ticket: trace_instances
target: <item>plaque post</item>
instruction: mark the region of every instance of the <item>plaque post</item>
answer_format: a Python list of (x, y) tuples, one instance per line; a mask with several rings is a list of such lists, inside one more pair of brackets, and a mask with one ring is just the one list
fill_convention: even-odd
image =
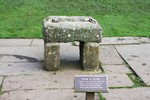
[(95, 98), (95, 92), (86, 92), (86, 100), (94, 100)]
[(107, 78), (106, 76), (96, 75), (75, 75), (74, 82), (74, 87), (76, 92), (85, 92), (86, 94), (85, 100), (94, 100), (95, 98), (95, 92), (104, 93), (108, 93), (108, 87)]

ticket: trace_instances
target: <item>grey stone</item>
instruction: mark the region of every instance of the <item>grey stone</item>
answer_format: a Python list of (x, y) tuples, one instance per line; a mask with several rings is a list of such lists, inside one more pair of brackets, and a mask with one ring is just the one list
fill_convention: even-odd
[(64, 72), (65, 73), (74, 73), (78, 72), (82, 73), (83, 72), (79, 59), (79, 47), (77, 46), (72, 46), (72, 44), (70, 43), (60, 43), (60, 71)]
[(150, 58), (150, 44), (142, 44), (140, 45), (132, 45), (120, 46), (116, 46), (116, 47), (118, 51), (121, 55), (126, 61), (135, 72), (138, 76), (142, 78), (143, 81), (148, 85), (150, 85), (150, 77), (149, 79), (150, 71), (150, 60), (149, 62)]
[(108, 78), (108, 86), (111, 87), (122, 87), (133, 86), (134, 85), (132, 81), (130, 79), (126, 74), (106, 74), (106, 75)]
[(59, 74), (55, 73), (51, 74), (47, 73), (47, 74), (31, 75), (14, 76), (9, 76), (5, 77), (5, 79), (3, 83), (3, 86), (2, 91), (10, 91), (15, 90), (32, 89), (72, 89), (73, 87), (73, 75), (68, 74), (64, 75), (65, 74)]
[(110, 44), (108, 45), (113, 44), (137, 44), (142, 43), (140, 41), (133, 37), (112, 37), (110, 38), (103, 38), (102, 42), (99, 44), (103, 45), (107, 45)]
[(124, 62), (117, 52), (115, 48), (111, 45), (109, 46), (100, 46), (100, 54), (99, 58), (101, 63), (104, 64), (111, 64), (109, 65), (116, 64), (124, 64)]
[(96, 20), (91, 17), (79, 16), (69, 16), (71, 17), (65, 16), (49, 16), (43, 20), (43, 31), (44, 39), (45, 43), (54, 42), (71, 42), (75, 41), (92, 42), (101, 42), (101, 34), (102, 30), (100, 26)]
[[(42, 46), (35, 46), (27, 47), (29, 46), (25, 47), (1, 47), (0, 52), (0, 63), (4, 63), (9, 62), (7, 63), (20, 62), (30, 62), (43, 61), (44, 59), (44, 45)], [(66, 60), (79, 60), (79, 47), (75, 46), (71, 46), (73, 45), (70, 43), (60, 43), (60, 55), (61, 59)]]
[(86, 70), (98, 70), (99, 68), (99, 44), (97, 43), (82, 43), (84, 42), (80, 43), (80, 52), (81, 56), (80, 54), (81, 63), (85, 71)]
[(45, 43), (45, 47), (44, 58), (45, 56), (44, 61), (44, 66), (45, 70), (52, 71), (59, 70), (60, 68), (60, 50), (59, 43)]
[(108, 92), (110, 93), (105, 94), (101, 94), (107, 99), (105, 100), (150, 100), (150, 88), (146, 87), (148, 88), (139, 88), (125, 89), (112, 89)]
[(150, 43), (150, 38), (144, 37), (135, 37), (136, 39), (144, 43)]
[(32, 46), (44, 46), (44, 42), (43, 39), (33, 39), (31, 45)]
[(13, 62), (32, 62), (43, 61), (44, 59), (44, 46), (31, 46), (33, 47), (29, 46), (24, 46), (26, 47), (1, 47), (0, 50), (0, 63)]
[(0, 47), (14, 46), (30, 46), (30, 42), (31, 44), (32, 39), (0, 39)]
[(65, 73), (60, 71), (61, 72), (46, 73), (34, 75), (29, 75), (13, 76), (9, 76), (5, 77), (5, 79), (3, 83), (3, 86), (2, 91), (11, 91), (16, 90), (33, 89), (70, 89), (74, 88), (74, 75), (97, 75), (108, 76), (108, 86), (111, 87), (121, 87), (132, 86), (133, 84), (129, 78), (128, 78), (126, 74), (102, 74), (95, 72), (72, 72), (74, 73), (69, 72)]
[(131, 73), (130, 69), (125, 66), (127, 65), (102, 65), (102, 67), (104, 71), (104, 72), (109, 73), (120, 74)]
[(43, 68), (43, 63), (39, 62), (34, 62), (30, 63), (0, 63), (0, 75), (18, 75), (31, 74), (35, 74), (44, 73)]
[(0, 100), (84, 100), (85, 98), (85, 93), (74, 93), (74, 90), (72, 89), (62, 89), (64, 90), (60, 89), (59, 90), (57, 89), (53, 90), (27, 90), (17, 91), (7, 92), (1, 95), (0, 96)]
[[(5, 54), (1, 54), (0, 57), (0, 63), (10, 63), (23, 62), (27, 62), (36, 61), (38, 60), (30, 57), (29, 57), (18, 55), (12, 55), (8, 54), (10, 55)], [(20, 58), (24, 58), (25, 59), (20, 59)], [(31, 59), (32, 59), (32, 60), (31, 61)]]

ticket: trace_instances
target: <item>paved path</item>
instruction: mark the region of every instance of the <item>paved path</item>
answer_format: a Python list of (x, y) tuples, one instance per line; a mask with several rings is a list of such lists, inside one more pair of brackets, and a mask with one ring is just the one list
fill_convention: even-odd
[[(0, 100), (85, 100), (85, 93), (75, 93), (74, 90), (73, 81), (74, 75), (81, 75), (85, 74), (86, 75), (96, 74), (104, 75), (108, 76), (108, 81), (109, 87), (110, 92), (106, 94), (102, 94), (106, 100), (150, 100), (150, 62), (149, 64), (150, 56), (150, 39), (141, 37), (115, 37), (113, 38), (103, 38), (103, 42), (100, 45), (100, 63), (102, 63), (102, 67), (98, 70), (100, 71), (88, 72), (82, 71), (79, 61), (79, 54), (78, 43), (76, 43), (76, 46), (72, 46), (72, 43), (62, 43), (60, 48), (61, 58), (61, 67), (60, 71), (54, 72), (47, 72), (43, 70), (44, 50), (43, 46), (44, 44), (42, 39), (0, 39)], [(137, 79), (140, 80), (140, 84), (145, 84), (140, 86), (136, 88), (137, 84), (135, 82)], [(98, 93), (94, 99), (99, 100)], [(132, 77), (132, 80), (129, 78)]]

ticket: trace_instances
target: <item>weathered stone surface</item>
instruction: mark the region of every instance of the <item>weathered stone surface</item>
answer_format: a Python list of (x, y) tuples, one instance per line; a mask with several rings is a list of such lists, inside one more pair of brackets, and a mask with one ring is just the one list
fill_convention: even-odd
[(9, 62), (32, 62), (43, 61), (44, 59), (44, 46), (27, 46), (23, 47), (1, 47), (0, 50), (0, 62), (2, 63), (6, 62), (4, 63)]
[(44, 46), (44, 42), (43, 39), (33, 39), (31, 45), (32, 46)]
[(130, 73), (131, 71), (125, 66), (127, 65), (102, 65), (102, 69), (103, 67), (104, 72), (108, 73), (121, 74)]
[(92, 42), (101, 42), (101, 30), (102, 30), (100, 26), (96, 20), (91, 17), (79, 16), (74, 16), (70, 17), (66, 16), (49, 16), (43, 20), (43, 30), (44, 40), (46, 43), (51, 42), (70, 42), (75, 41)]
[(43, 63), (41, 62), (34, 62), (30, 63), (0, 63), (0, 75), (17, 75), (32, 74), (37, 74), (44, 73), (43, 68)]
[(124, 62), (117, 52), (115, 48), (111, 45), (109, 46), (100, 46), (100, 53), (99, 58), (101, 63), (104, 64), (124, 64)]
[[(31, 62), (36, 61), (38, 60), (30, 57), (28, 57), (19, 55), (12, 55), (0, 54), (0, 63), (8, 63), (21, 62)], [(23, 58), (24, 57), (24, 59), (19, 59), (22, 58)]]
[(9, 76), (5, 77), (5, 79), (3, 83), (3, 86), (2, 91), (21, 90), (24, 89), (72, 89), (74, 87), (73, 82), (74, 84), (73, 79), (74, 75), (70, 74), (56, 73), (47, 73), (47, 74), (31, 75), (14, 76)]
[(84, 70), (98, 70), (100, 65), (99, 64), (99, 44), (97, 43), (80, 43), (80, 52), (81, 56), (80, 54), (81, 61), (82, 67), (83, 65)]
[(49, 71), (52, 71), (59, 70), (60, 66), (60, 49), (59, 45), (60, 47), (59, 43), (46, 43), (45, 45), (44, 60), (44, 68)]
[[(30, 46), (30, 44), (32, 40), (33, 39), (0, 39), (0, 47), (14, 46)], [(19, 42), (18, 43), (18, 41), (19, 41)]]
[(136, 39), (144, 43), (150, 43), (150, 38), (142, 37), (136, 37)]
[(85, 100), (85, 93), (74, 93), (74, 90), (72, 89), (63, 89), (65, 90), (59, 89), (59, 90), (57, 89), (55, 90), (27, 90), (7, 92), (2, 95), (0, 95), (0, 100)]
[[(53, 72), (49, 73), (41, 74), (34, 75), (30, 75), (14, 76), (9, 76), (5, 77), (5, 79), (3, 83), (3, 86), (2, 91), (22, 90), (25, 89), (70, 89), (74, 88), (74, 75), (95, 75), (100, 74), (96, 72), (80, 72), (82, 73), (76, 72), (71, 73), (59, 72), (51, 73)], [(108, 86), (111, 87), (121, 87), (132, 86), (133, 84), (129, 78), (124, 74), (101, 74), (103, 77), (103, 75), (108, 76)]]
[(150, 100), (150, 88), (134, 88), (130, 89), (112, 89), (108, 92), (110, 93), (105, 94), (101, 94), (107, 99), (105, 100)]
[(118, 51), (121, 55), (126, 61), (135, 72), (139, 77), (141, 77), (144, 82), (148, 85), (150, 85), (150, 77), (149, 79), (150, 73), (150, 44), (143, 44), (139, 45), (132, 45), (120, 46), (116, 46), (116, 47)]
[(102, 42), (100, 43), (101, 45), (114, 44), (137, 44), (142, 43), (140, 41), (133, 37), (113, 37), (109, 38), (103, 38)]
[(132, 81), (130, 79), (126, 74), (106, 74), (107, 77), (108, 75), (108, 86), (111, 87), (122, 87), (133, 86), (134, 85)]

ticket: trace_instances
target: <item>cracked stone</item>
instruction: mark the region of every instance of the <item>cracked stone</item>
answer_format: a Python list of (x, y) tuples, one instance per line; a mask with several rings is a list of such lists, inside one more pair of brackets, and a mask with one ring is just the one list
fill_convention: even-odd
[(128, 45), (120, 46), (116, 46), (116, 48), (121, 55), (126, 61), (138, 76), (148, 85), (150, 85), (150, 80), (149, 76), (150, 72), (150, 60), (149, 62), (150, 54), (150, 44), (141, 44), (139, 45)]

